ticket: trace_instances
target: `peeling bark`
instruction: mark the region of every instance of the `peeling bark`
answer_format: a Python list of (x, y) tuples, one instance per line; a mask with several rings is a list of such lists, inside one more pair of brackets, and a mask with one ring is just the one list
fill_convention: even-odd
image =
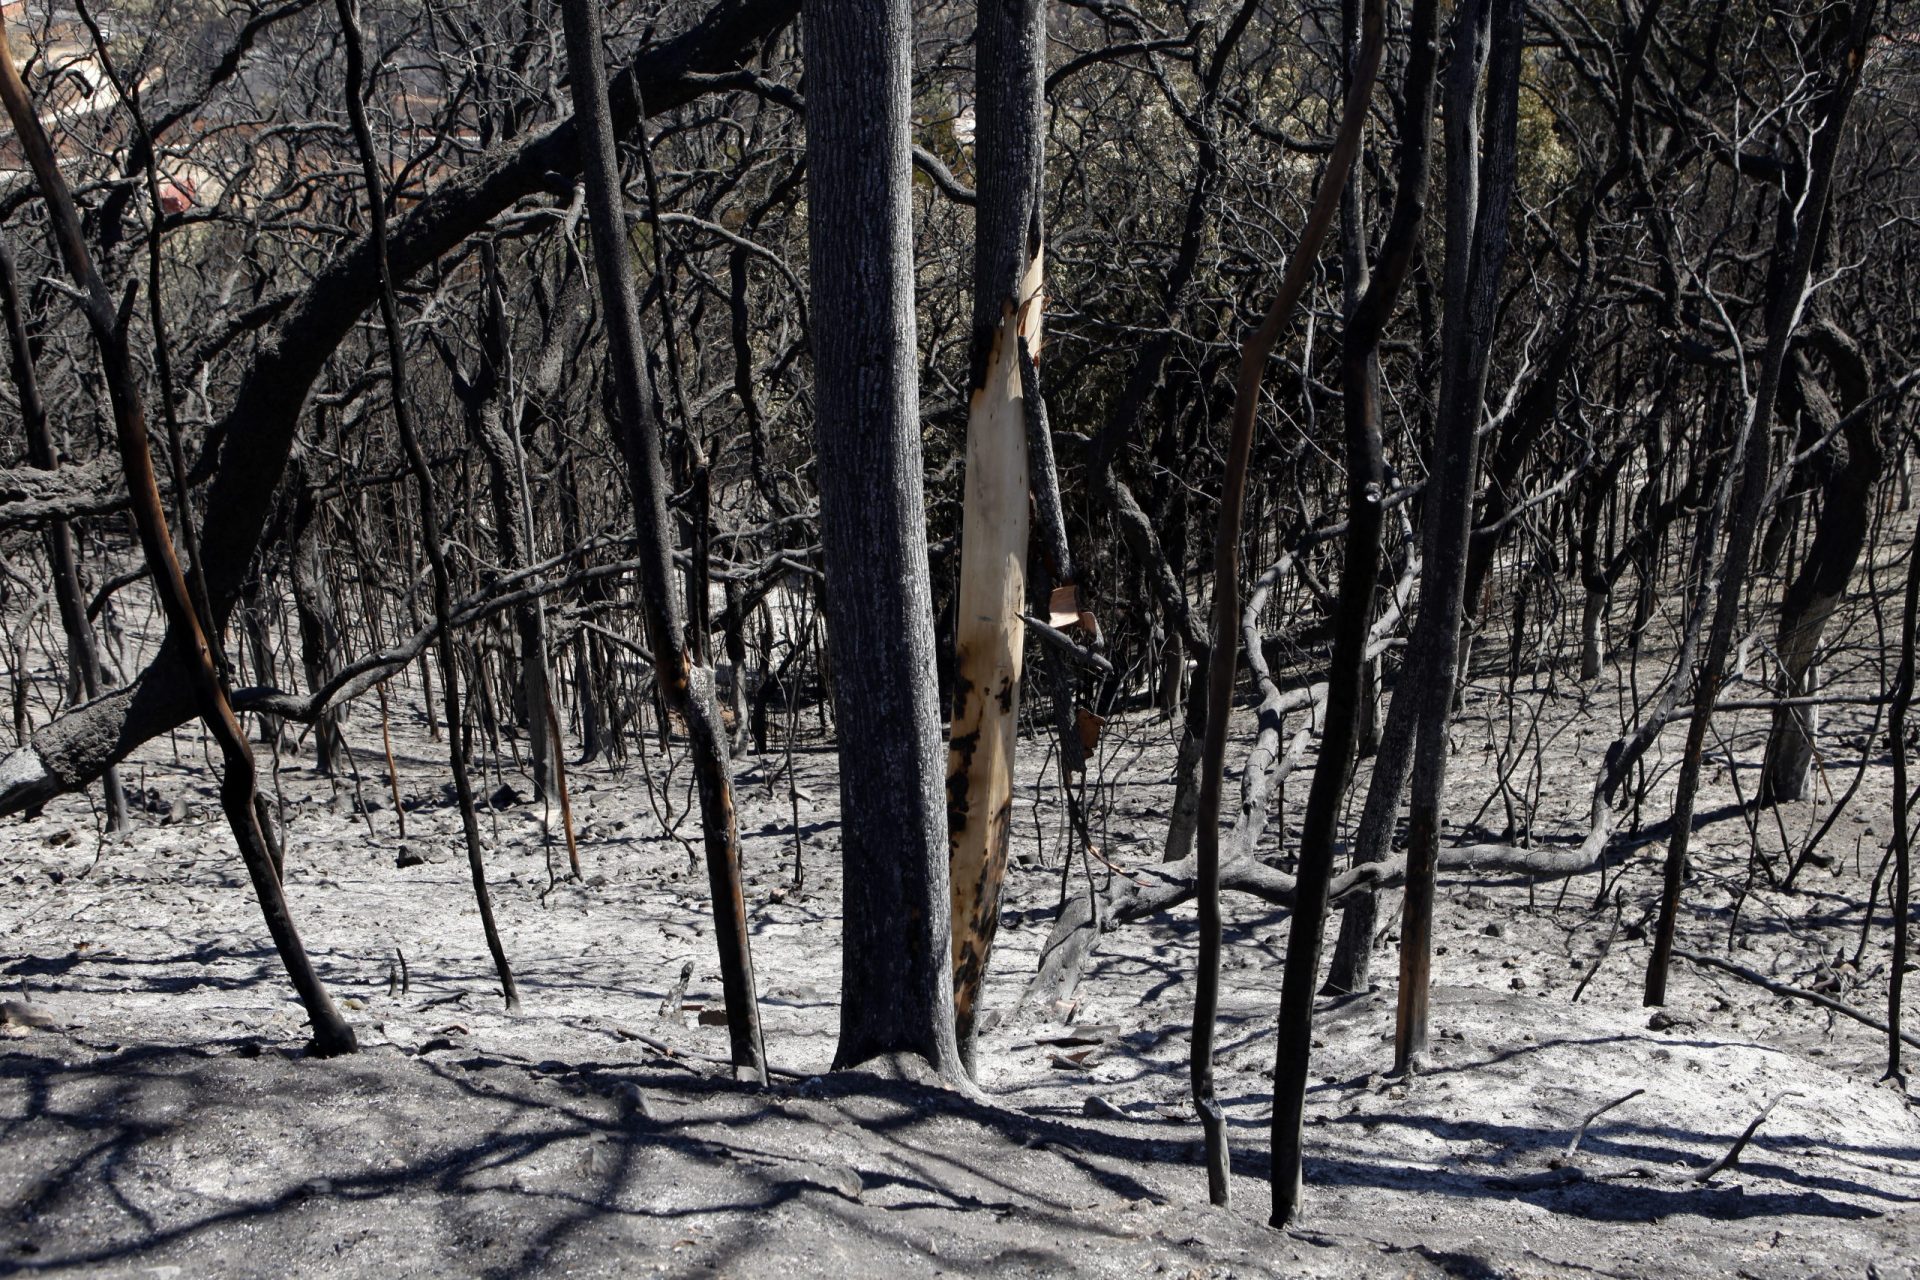
[(1040, 350), (1043, 313), (1043, 82), (1045, 66), (1045, 4), (1040, 0), (990, 0), (980, 6), (975, 73), (979, 127), (972, 343), (960, 568), (955, 617), (955, 693), (947, 775), (951, 920), (957, 1043), (970, 1072), (978, 1004), (999, 915), (1008, 848), (1013, 765), (1023, 658), (1030, 489), (1024, 359)]

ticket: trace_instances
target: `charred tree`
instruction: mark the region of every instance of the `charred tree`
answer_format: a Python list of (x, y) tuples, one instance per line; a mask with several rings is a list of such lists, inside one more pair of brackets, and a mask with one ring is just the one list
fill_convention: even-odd
[(1423, 577), (1420, 606), (1399, 688), (1412, 699), (1413, 746), (1407, 845), (1408, 874), (1402, 924), (1395, 1048), (1396, 1071), (1414, 1070), (1426, 1047), (1435, 876), (1449, 745), (1446, 731), (1457, 674), (1479, 431), (1506, 247), (1515, 169), (1522, 20), (1520, 0), (1468, 0), (1458, 8), (1445, 105), (1447, 145), (1446, 306), (1442, 328), (1442, 377), (1424, 519)]
[(841, 1012), (836, 1068), (851, 1068), (879, 1059), (919, 1057), (946, 1080), (965, 1079), (955, 1033), (945, 790), (937, 699), (918, 404), (910, 181), (911, 10), (905, 0), (806, 0), (803, 26), (808, 68), (808, 229), (821, 521), (827, 573), (824, 597), (836, 719), (844, 730), (839, 761), (844, 863)]
[[(1816, 694), (1815, 663), (1834, 612), (1843, 597), (1869, 535), (1875, 492), (1886, 461), (1869, 405), (1870, 377), (1865, 358), (1852, 338), (1832, 322), (1811, 325), (1806, 334), (1831, 371), (1839, 397), (1830, 396), (1818, 380), (1804, 351), (1791, 353), (1782, 389), (1783, 402), (1804, 413), (1817, 440), (1836, 436), (1843, 456), (1826, 458), (1816, 528), (1800, 567), (1780, 603), (1777, 647), (1784, 699), (1805, 700)], [(1762, 784), (1762, 801), (1791, 801), (1805, 798), (1819, 723), (1818, 704), (1802, 701), (1782, 704), (1773, 712)]]
[(146, 421), (129, 349), (126, 307), (117, 311), (91, 259), (73, 199), (12, 58), (4, 17), (0, 17), (0, 96), (48, 208), (59, 253), (81, 296), (81, 307), (101, 359), (121, 465), (147, 566), (167, 616), (171, 644), (186, 651), (175, 659), (184, 663), (191, 680), (190, 696), (222, 753), (221, 802), (275, 945), (306, 1010), (313, 1033), (312, 1052), (323, 1057), (355, 1052), (358, 1042), (313, 969), (287, 907), (274, 850), (262, 826), (253, 752), (234, 714), (207, 633), (203, 632), (175, 551), (155, 479)]
[[(1343, 414), (1361, 414), (1368, 420), (1347, 425), (1351, 435), (1379, 435), (1378, 349), (1418, 251), (1429, 191), (1432, 123), (1438, 56), (1438, 0), (1421, 0), (1410, 16), (1408, 60), (1396, 155), (1396, 196), (1380, 251), (1380, 276), (1369, 272), (1365, 288), (1356, 291), (1342, 340), (1342, 376), (1350, 403), (1343, 404)], [(1356, 845), (1356, 862), (1380, 860), (1398, 807), (1411, 747), (1411, 729), (1407, 714), (1394, 715), (1395, 698), (1375, 752), (1372, 776)], [(1367, 985), (1378, 906), (1376, 895), (1365, 893), (1344, 911), (1327, 985), (1334, 992), (1357, 991)], [(1353, 257), (1362, 258), (1365, 245), (1356, 245)]]
[(726, 739), (711, 669), (691, 659), (676, 597), (662, 430), (639, 322), (638, 293), (627, 235), (597, 3), (593, 0), (562, 0), (562, 12), (596, 273), (599, 283), (609, 360), (632, 490), (639, 547), (641, 604), (658, 685), (667, 709), (684, 721), (700, 799), (705, 855), (734, 1068), (737, 1076), (765, 1084), (767, 1077), (741, 877), (740, 848)]
[[(1301, 1188), (1302, 1127), (1314, 997), (1332, 868), (1334, 828), (1357, 744), (1363, 671), (1384, 516), (1385, 472), (1376, 415), (1360, 402), (1373, 396), (1362, 357), (1361, 384), (1346, 387), (1347, 508), (1348, 522), (1321, 747), (1301, 832), (1297, 897), (1289, 937), (1277, 1038), (1272, 1134), (1271, 1224), (1284, 1227), (1297, 1211)], [(1228, 1162), (1223, 1118), (1212, 1096), (1211, 1059), (1219, 958), (1219, 812), (1228, 717), (1231, 707), (1237, 639), (1240, 514), (1263, 367), (1300, 300), (1356, 158), (1386, 43), (1384, 0), (1367, 0), (1362, 12), (1361, 47), (1351, 72), (1337, 135), (1321, 175), (1319, 190), (1279, 291), (1260, 328), (1243, 347), (1228, 457), (1228, 476), (1215, 543), (1215, 593), (1198, 848), (1201, 949), (1196, 994), (1192, 1084), (1207, 1134), (1210, 1191), (1215, 1203), (1226, 1203)], [(1380, 323), (1401, 278), (1385, 263), (1358, 310), (1368, 310), (1378, 289)], [(1362, 338), (1355, 350), (1370, 351), (1373, 343)]]
[(978, 1007), (998, 919), (1008, 851), (1015, 745), (1023, 656), (1030, 481), (1023, 366), (1040, 350), (1043, 309), (1043, 163), (1046, 6), (1043, 0), (983, 0), (978, 9), (975, 80), (977, 129), (974, 277), (965, 484), (955, 631), (955, 705), (949, 740), (947, 783), (956, 1021), (959, 1049), (971, 1072)]
[(1694, 679), (1693, 711), (1678, 776), (1654, 943), (1646, 974), (1644, 1001), (1650, 1007), (1664, 1004), (1681, 894), (1686, 876), (1695, 804), (1708, 729), (1737, 626), (1750, 556), (1764, 510), (1771, 459), (1768, 438), (1792, 342), (1808, 297), (1811, 273), (1829, 203), (1848, 108), (1859, 84), (1877, 0), (1856, 0), (1853, 5), (1824, 13), (1813, 53), (1822, 63), (1811, 69), (1816, 124), (1799, 192), (1780, 192), (1774, 259), (1766, 297), (1766, 342), (1733, 451), (1738, 496), (1719, 573), (1711, 627)]

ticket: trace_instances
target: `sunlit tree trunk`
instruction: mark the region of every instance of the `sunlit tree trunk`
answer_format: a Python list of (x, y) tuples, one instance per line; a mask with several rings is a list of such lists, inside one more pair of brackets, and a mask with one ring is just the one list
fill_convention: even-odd
[(1043, 309), (1043, 179), (1045, 11), (1044, 0), (981, 0), (976, 38), (977, 192), (966, 467), (956, 624), (955, 711), (950, 732), (947, 780), (956, 1021), (959, 1046), (970, 1070), (980, 995), (998, 921), (1007, 856), (1022, 661), (1029, 512), (1029, 460), (1021, 362), (1039, 349)]
[(908, 115), (911, 87), (911, 11), (907, 0), (808, 0), (802, 13), (807, 59), (808, 230), (821, 525), (827, 571), (824, 595), (834, 708), (839, 726), (843, 881), (842, 989), (837, 1068), (916, 1056), (950, 1081), (965, 1078), (955, 1034), (944, 766), (938, 711), (919, 420)]

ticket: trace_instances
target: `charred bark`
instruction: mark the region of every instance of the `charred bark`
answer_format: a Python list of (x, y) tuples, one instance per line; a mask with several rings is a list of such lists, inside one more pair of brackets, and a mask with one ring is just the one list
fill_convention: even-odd
[(739, 1077), (766, 1084), (767, 1075), (741, 878), (739, 839), (726, 742), (711, 670), (692, 661), (677, 605), (661, 426), (639, 323), (638, 300), (615, 149), (617, 122), (609, 103), (598, 7), (594, 0), (564, 0), (561, 6), (592, 240), (610, 363), (633, 496), (641, 566), (641, 602), (660, 692), (668, 709), (684, 719), (700, 799), (704, 850), (734, 1068)]
[[(1854, 341), (1834, 324), (1826, 323), (1810, 328), (1811, 344), (1824, 355), (1839, 392), (1837, 403), (1821, 386), (1803, 352), (1792, 354), (1782, 390), (1785, 404), (1796, 406), (1810, 420), (1818, 436), (1839, 435), (1845, 457), (1827, 460), (1815, 530), (1802, 563), (1781, 601), (1777, 647), (1784, 698), (1803, 699), (1816, 693), (1815, 665), (1828, 625), (1844, 594), (1869, 536), (1875, 490), (1886, 465), (1873, 414), (1862, 411), (1870, 392), (1867, 364)], [(1780, 706), (1774, 713), (1768, 741), (1761, 796), (1764, 803), (1804, 799), (1815, 753), (1819, 707), (1803, 703)]]
[(1445, 105), (1448, 160), (1446, 227), (1446, 305), (1442, 330), (1442, 379), (1426, 505), (1423, 592), (1400, 688), (1411, 697), (1414, 734), (1407, 842), (1408, 877), (1402, 924), (1395, 1050), (1395, 1071), (1415, 1070), (1426, 1048), (1434, 890), (1449, 744), (1446, 731), (1457, 676), (1478, 437), (1507, 241), (1516, 159), (1522, 13), (1519, 0), (1469, 0), (1459, 8)]
[(909, 148), (911, 12), (906, 0), (808, 0), (803, 18), (808, 65), (808, 228), (821, 523), (826, 567), (824, 598), (836, 720), (843, 729), (839, 762), (844, 864), (841, 1012), (836, 1068), (916, 1056), (949, 1082), (966, 1079), (955, 1034), (944, 763), (938, 714), (918, 407)]

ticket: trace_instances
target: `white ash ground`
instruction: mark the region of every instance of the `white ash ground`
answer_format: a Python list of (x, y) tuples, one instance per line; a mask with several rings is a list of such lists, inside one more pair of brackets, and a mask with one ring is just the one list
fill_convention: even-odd
[[(1377, 1078), (1390, 1063), (1394, 959), (1377, 957), (1378, 990), (1345, 1003), (1322, 1002), (1309, 1107), (1308, 1217), (1301, 1231), (1280, 1235), (1262, 1226), (1274, 1015), (1288, 921), (1262, 904), (1230, 897), (1220, 1082), (1235, 1141), (1235, 1211), (1207, 1207), (1186, 1076), (1192, 905), (1104, 938), (1071, 1023), (1101, 1043), (1077, 1065), (1084, 1046), (1013, 1007), (1045, 938), (1059, 890), (1058, 865), (1015, 871), (987, 1007), (1001, 1016), (981, 1042), (983, 1107), (896, 1084), (809, 1079), (832, 1057), (839, 985), (834, 757), (814, 743), (796, 754), (806, 888), (788, 890), (795, 834), (780, 754), (738, 762), (740, 809), (768, 1051), (801, 1076), (762, 1094), (628, 1034), (688, 1053), (722, 1055), (725, 1029), (698, 1022), (698, 1008), (718, 1006), (703, 880), (680, 841), (664, 838), (636, 769), (574, 766), (575, 819), (588, 881), (549, 881), (566, 854), (537, 804), (483, 817), (497, 911), (525, 1007), (503, 1012), (479, 932), (440, 746), (425, 735), (416, 707), (398, 742), (410, 846), (427, 864), (398, 868), (377, 725), (359, 711), (347, 727), (363, 778), (364, 818), (336, 786), (284, 760), (278, 779), (289, 818), (288, 892), (307, 943), (366, 1051), (352, 1060), (303, 1059), (304, 1021), (270, 949), (216, 805), (197, 731), (148, 746), (127, 771), (185, 819), (102, 842), (85, 798), (67, 797), (33, 820), (0, 825), (0, 984), (62, 1025), (6, 1028), (0, 1041), (0, 1274), (1912, 1275), (1920, 1257), (1920, 1124), (1910, 1094), (1880, 1083), (1885, 1043), (1874, 1031), (1732, 980), (1678, 966), (1664, 1030), (1639, 1005), (1645, 941), (1618, 936), (1577, 1004), (1571, 1001), (1616, 915), (1594, 910), (1592, 877), (1565, 885), (1449, 884), (1442, 894), (1432, 1070), (1406, 1085)], [(1684, 940), (1723, 950), (1737, 899), (1750, 949), (1734, 958), (1795, 980), (1837, 950), (1852, 955), (1889, 810), (1887, 769), (1874, 769), (1798, 894), (1744, 895), (1749, 833), (1737, 816), (1703, 829)], [(1169, 803), (1172, 736), (1144, 716), (1111, 726), (1106, 854), (1123, 867), (1155, 858)], [(1612, 729), (1562, 697), (1535, 835), (1577, 834), (1587, 787)], [(1016, 856), (1057, 864), (1057, 809), (1049, 786), (1033, 814), (1042, 745), (1023, 740), (1014, 826)], [(1479, 750), (1495, 695), (1475, 697), (1456, 728), (1456, 821), (1493, 791), (1498, 755)], [(1885, 1011), (1884, 908), (1861, 963), (1860, 1007)], [(1737, 1164), (1702, 1187), (1688, 1179), (1726, 1152), (1762, 1105), (1788, 1091)], [(1630, 925), (1658, 882), (1643, 849), (1620, 878)], [(1582, 1116), (1636, 1087), (1646, 1091), (1593, 1123), (1569, 1169), (1559, 1162)], [(696, 965), (683, 1021), (657, 1011), (684, 962)], [(1734, 799), (1723, 771), (1701, 811)], [(1812, 810), (1791, 806), (1785, 818), (1800, 833)]]

